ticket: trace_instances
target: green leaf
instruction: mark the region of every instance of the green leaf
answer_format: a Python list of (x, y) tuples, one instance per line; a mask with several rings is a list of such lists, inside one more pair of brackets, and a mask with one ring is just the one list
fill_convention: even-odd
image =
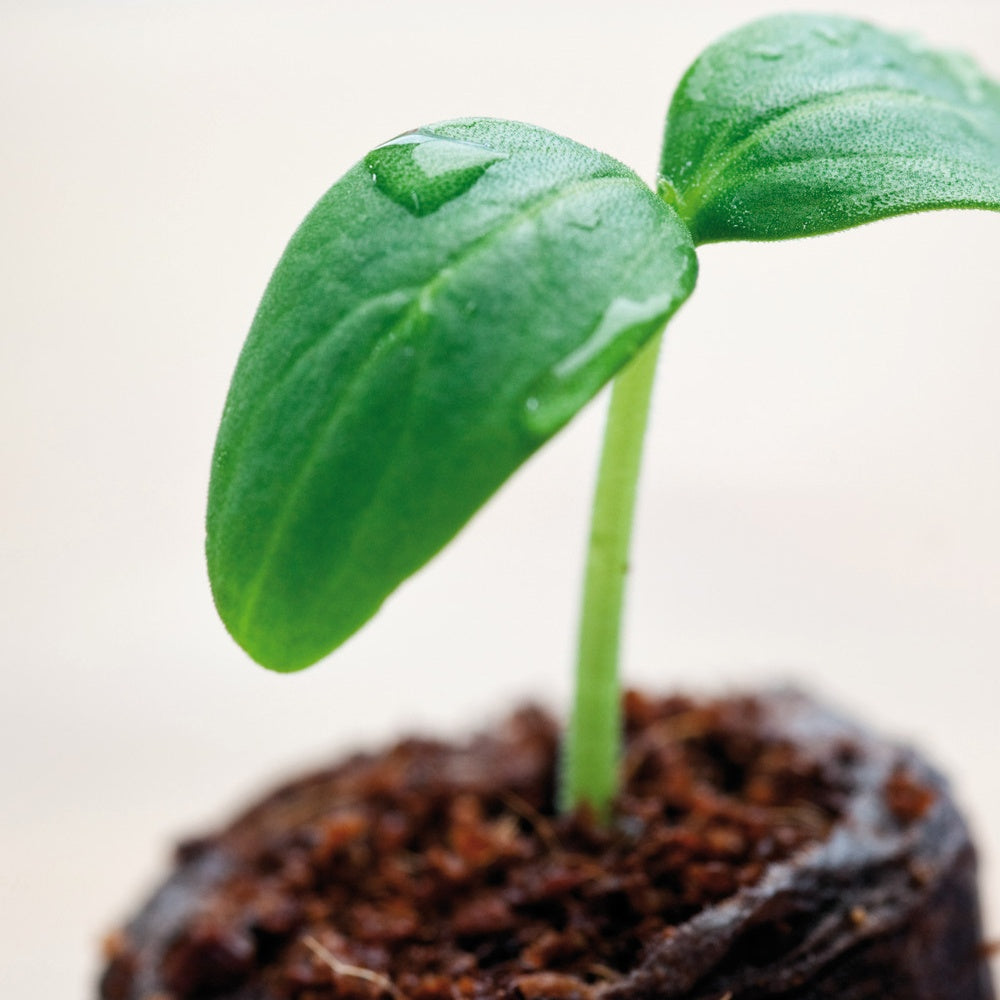
[(676, 214), (628, 169), (606, 156), (535, 127), (499, 121), (465, 120), (436, 125), (398, 137), (374, 150), (326, 194), (293, 237), (264, 296), (236, 370), (218, 436), (209, 495), (207, 553), (213, 592), (220, 614), (235, 638), (257, 661), (277, 670), (297, 670), (319, 659), (363, 624), (397, 585), (435, 554), (519, 465), (564, 424), (660, 329), (693, 289), (697, 266), (689, 233)]
[(1000, 88), (964, 56), (933, 52), (910, 38), (895, 36), (863, 23), (837, 17), (791, 15), (768, 18), (738, 30), (705, 51), (683, 78), (668, 113), (661, 164), (660, 192), (691, 226), (696, 243), (735, 239), (770, 240), (828, 232), (911, 211), (949, 207), (1000, 208)]

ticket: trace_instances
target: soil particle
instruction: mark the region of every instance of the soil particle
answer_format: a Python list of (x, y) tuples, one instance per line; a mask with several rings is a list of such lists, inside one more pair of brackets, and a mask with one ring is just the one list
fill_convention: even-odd
[[(559, 816), (553, 807), (558, 736), (554, 720), (536, 709), (521, 710), (496, 731), (459, 746), (412, 738), (381, 754), (361, 755), (282, 787), (217, 834), (181, 844), (175, 874), (131, 923), (109, 941), (100, 1000), (381, 1000), (688, 1000), (834, 997), (863, 1000), (885, 994), (841, 981), (851, 962), (861, 962), (858, 982), (878, 983), (863, 956), (900, 983), (893, 1000), (990, 1000), (993, 994), (980, 957), (972, 849), (938, 777), (907, 752), (875, 742), (795, 693), (700, 702), (630, 693), (625, 700), (624, 785), (607, 828), (597, 825), (586, 810)], [(962, 927), (944, 926), (950, 958), (929, 944), (921, 956), (952, 963), (945, 992), (921, 992), (894, 967), (898, 951), (929, 932), (920, 913), (931, 902), (945, 910), (960, 906)], [(932, 982), (942, 971), (923, 969), (912, 981)]]

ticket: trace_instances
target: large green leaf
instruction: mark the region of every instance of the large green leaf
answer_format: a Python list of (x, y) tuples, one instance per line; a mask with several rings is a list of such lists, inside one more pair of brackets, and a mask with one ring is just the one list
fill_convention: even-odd
[(812, 15), (784, 15), (758, 21), (731, 34), (706, 50), (683, 78), (668, 113), (661, 164), (661, 192), (689, 224), (697, 243), (734, 239), (776, 239), (827, 232), (910, 211), (946, 207), (1000, 208), (1000, 88), (965, 57), (934, 52), (916, 42), (850, 19)]
[(675, 213), (618, 161), (543, 130), (509, 122), (469, 120), (440, 124), (399, 137), (374, 150), (325, 195), (292, 239), (266, 291), (234, 376), (217, 442), (209, 498), (207, 552), (213, 592), (220, 614), (237, 641), (260, 663), (282, 671), (305, 667), (332, 649), (370, 617), (390, 591), (441, 548), (518, 465), (571, 418), (664, 324), (693, 288), (697, 268), (690, 235)]

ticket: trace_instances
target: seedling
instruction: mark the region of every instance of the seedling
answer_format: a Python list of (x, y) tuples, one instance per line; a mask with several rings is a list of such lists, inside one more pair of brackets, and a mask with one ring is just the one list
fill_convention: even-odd
[(939, 53), (866, 24), (836, 17), (790, 14), (754, 22), (715, 43), (687, 70), (670, 104), (655, 191), (615, 159), (534, 126), (490, 119), (453, 120), (408, 132), (375, 148), (326, 193), (293, 237), (268, 286), (237, 366), (219, 431), (209, 492), (207, 552), (214, 599), (227, 628), (252, 657), (275, 671), (296, 671), (327, 655), (369, 619), (392, 590), (439, 551), (516, 468), (614, 378), (594, 505), (580, 627), (577, 686), (566, 746), (562, 801), (568, 809), (585, 802), (602, 815), (615, 792), (619, 737), (619, 630), (637, 477), (659, 342), (666, 323), (695, 287), (698, 245), (723, 240), (776, 240), (830, 232), (906, 212), (949, 207), (1000, 209), (1000, 88), (964, 57)]

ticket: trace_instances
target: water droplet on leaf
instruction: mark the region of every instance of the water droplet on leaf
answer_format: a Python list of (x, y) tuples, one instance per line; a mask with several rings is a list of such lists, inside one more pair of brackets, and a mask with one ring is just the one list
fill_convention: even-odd
[(813, 29), (814, 36), (823, 41), (835, 46), (844, 46), (848, 44), (850, 40), (845, 29), (827, 25), (821, 25)]
[(376, 188), (410, 213), (419, 217), (429, 215), (470, 189), (493, 163), (505, 158), (504, 154), (475, 143), (417, 131), (398, 136), (373, 150), (364, 158), (365, 167), (371, 174)]
[(647, 340), (664, 324), (674, 302), (671, 294), (660, 294), (641, 301), (620, 297), (613, 300), (589, 335), (577, 348), (562, 359), (532, 385), (525, 403), (524, 422), (528, 431), (546, 436), (551, 434), (571, 418), (608, 378), (608, 373), (627, 362)]

